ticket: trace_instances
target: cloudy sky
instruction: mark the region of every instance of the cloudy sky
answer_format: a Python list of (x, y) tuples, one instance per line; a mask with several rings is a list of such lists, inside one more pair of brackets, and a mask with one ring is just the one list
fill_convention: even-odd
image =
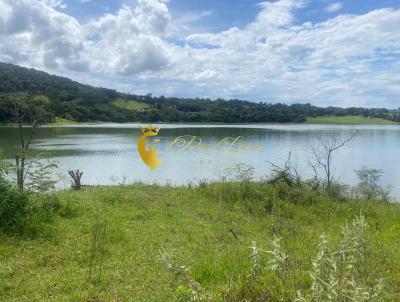
[(84, 83), (111, 88), (130, 93), (186, 97), (237, 98), (255, 101), (282, 102), (309, 102), (316, 105), (359, 106), (400, 108), (400, 0), (282, 0), (261, 2), (253, 0), (35, 0), (0, 0), (0, 61), (13, 63), (65, 76)]

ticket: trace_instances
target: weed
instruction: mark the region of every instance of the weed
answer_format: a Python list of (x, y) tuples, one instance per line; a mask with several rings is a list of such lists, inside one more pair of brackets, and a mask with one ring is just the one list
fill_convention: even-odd
[(89, 270), (88, 279), (91, 283), (98, 284), (101, 280), (102, 274), (104, 270), (104, 264), (106, 251), (107, 239), (107, 221), (100, 221), (99, 214), (96, 215), (96, 221), (93, 226), (91, 241), (90, 249), (89, 264)]
[(373, 288), (367, 288), (365, 277), (359, 273), (362, 269), (364, 253), (364, 245), (365, 241), (364, 234), (367, 227), (364, 217), (361, 215), (354, 219), (350, 225), (346, 224), (342, 229), (342, 238), (336, 250), (331, 250), (326, 236), (322, 234), (317, 257), (313, 261), (313, 269), (310, 275), (313, 281), (311, 287), (306, 295), (298, 294), (297, 301), (308, 301), (312, 302), (327, 301), (359, 302), (368, 301), (379, 301), (383, 290), (383, 282), (381, 279), (375, 280)]

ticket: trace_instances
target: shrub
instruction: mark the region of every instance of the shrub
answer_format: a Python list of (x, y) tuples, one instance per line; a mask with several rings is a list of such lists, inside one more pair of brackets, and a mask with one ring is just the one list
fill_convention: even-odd
[(379, 169), (371, 169), (364, 167), (360, 169), (354, 171), (359, 179), (359, 182), (355, 189), (358, 197), (362, 199), (373, 200), (378, 200), (387, 201), (389, 198), (389, 188), (383, 188), (380, 183), (380, 180), (383, 174), (383, 171)]
[[(228, 301), (269, 301), (270, 287), (263, 290), (258, 286), (263, 280), (259, 278), (266, 268), (275, 274), (281, 282), (282, 288), (273, 294), (280, 297), (279, 301), (286, 301), (286, 297), (289, 301), (304, 302), (323, 302), (327, 301), (336, 302), (350, 302), (381, 301), (384, 296), (382, 279), (370, 279), (366, 264), (366, 250), (367, 246), (366, 231), (368, 227), (362, 215), (357, 217), (350, 223), (342, 227), (341, 238), (336, 248), (329, 242), (326, 235), (322, 233), (317, 256), (312, 261), (312, 269), (310, 273), (311, 283), (307, 290), (297, 292), (297, 297), (293, 297), (290, 289), (292, 280), (290, 278), (296, 270), (288, 261), (288, 256), (280, 243), (281, 238), (275, 238), (272, 242), (272, 250), (264, 251), (258, 248), (254, 241), (251, 246), (251, 263), (250, 272), (245, 282), (244, 291), (230, 291)], [(263, 265), (263, 255), (266, 251), (270, 255), (267, 266)]]
[(56, 213), (60, 213), (63, 208), (63, 206), (60, 201), (57, 195), (53, 193), (36, 193), (30, 195), (31, 203), (31, 214), (35, 216), (40, 217), (42, 221), (50, 221)]
[(283, 166), (277, 165), (273, 163), (269, 163), (272, 165), (272, 172), (267, 181), (268, 183), (273, 184), (280, 183), (284, 183), (291, 187), (295, 185), (301, 186), (302, 182), (300, 175), (296, 166), (292, 161), (292, 154), (290, 153), (289, 152), (287, 160), (284, 162)]
[(301, 205), (310, 204), (314, 204), (322, 201), (324, 196), (324, 192), (318, 191), (313, 191), (305, 187), (295, 186), (293, 187), (283, 182), (271, 185), (274, 190), (275, 190), (278, 197), (282, 200), (288, 201), (297, 204)]
[(28, 157), (27, 160), (28, 168), (26, 174), (25, 188), (30, 191), (35, 192), (42, 193), (47, 192), (54, 189), (56, 184), (58, 181), (53, 174), (54, 169), (57, 168), (57, 163), (48, 159), (44, 160), (38, 157)]
[(347, 185), (340, 183), (336, 181), (332, 181), (329, 187), (326, 187), (326, 191), (333, 200), (342, 201), (347, 201), (350, 197), (351, 187)]
[(30, 205), (28, 196), (20, 190), (12, 186), (5, 180), (0, 178), (0, 228), (8, 229), (17, 227), (22, 225), (28, 214)]
[(60, 209), (61, 205), (56, 195), (52, 194), (42, 194), (30, 193), (27, 191), (23, 191), (5, 179), (9, 171), (10, 166), (3, 160), (0, 153), (0, 229), (5, 232), (20, 233), (22, 230), (25, 235), (27, 234), (34, 235), (45, 230), (43, 222), (47, 222), (50, 221), (54, 214)]
[(342, 238), (335, 250), (331, 248), (326, 236), (322, 235), (317, 256), (313, 261), (313, 269), (310, 274), (312, 281), (311, 287), (305, 295), (299, 292), (296, 301), (301, 302), (336, 301), (351, 301), (355, 302), (370, 301), (379, 301), (382, 297), (383, 284), (381, 279), (375, 280), (373, 286), (367, 284), (366, 276), (359, 273), (364, 269), (365, 261), (365, 245), (366, 243), (365, 234), (367, 227), (364, 217), (361, 215), (353, 220), (351, 224), (346, 224), (342, 229)]

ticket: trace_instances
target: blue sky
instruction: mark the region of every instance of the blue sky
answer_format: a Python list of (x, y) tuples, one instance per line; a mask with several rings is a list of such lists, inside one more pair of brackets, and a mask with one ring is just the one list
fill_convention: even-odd
[(337, 106), (400, 107), (400, 1), (396, 0), (286, 0), (266, 1), (242, 0), (113, 0), (1, 0), (0, 5), (0, 60), (43, 70), (53, 74), (63, 75), (84, 83), (111, 88), (130, 93), (188, 97), (238, 98), (256, 101), (285, 102), (307, 102), (322, 106)]
[[(185, 14), (192, 13), (200, 14), (209, 11), (213, 13), (209, 18), (200, 20), (196, 23), (201, 26), (215, 32), (223, 30), (233, 26), (244, 26), (253, 20), (259, 11), (259, 6), (260, 0), (172, 0), (168, 2), (168, 7), (173, 17), (182, 18)], [(320, 22), (340, 14), (364, 14), (375, 9), (390, 7), (395, 8), (400, 8), (400, 1), (396, 0), (352, 0), (340, 1), (318, 0), (310, 0), (306, 8), (299, 10), (296, 14), (297, 22)], [(97, 18), (101, 16), (105, 13), (114, 13), (125, 3), (131, 5), (135, 5), (137, 1), (133, 0), (128, 1), (120, 0), (108, 1), (110, 0), (94, 0), (81, 2), (80, 0), (63, 1), (68, 5), (63, 11), (75, 17), (79, 20), (84, 22), (92, 18)], [(340, 3), (344, 6), (337, 11), (331, 12), (325, 10), (331, 3)]]

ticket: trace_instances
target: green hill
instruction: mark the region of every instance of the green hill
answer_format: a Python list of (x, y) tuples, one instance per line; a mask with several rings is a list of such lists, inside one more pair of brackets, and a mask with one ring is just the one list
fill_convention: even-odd
[(133, 100), (127, 100), (119, 98), (119, 99), (116, 100), (112, 102), (112, 104), (120, 108), (131, 110), (134, 110), (143, 111), (143, 110), (151, 108), (149, 105), (142, 102), (140, 102)]
[(219, 99), (215, 100), (194, 98), (185, 98), (144, 95), (146, 96), (122, 93), (112, 89), (101, 88), (82, 84), (63, 77), (52, 75), (36, 70), (5, 63), (0, 63), (0, 123), (9, 123), (15, 120), (12, 106), (10, 100), (14, 94), (24, 94), (28, 96), (42, 95), (47, 96), (50, 101), (46, 108), (49, 114), (50, 122), (54, 122), (56, 118), (78, 122), (92, 122), (96, 121), (111, 122), (186, 122), (209, 123), (300, 123), (305, 122), (307, 117), (357, 115), (367, 117), (381, 118), (400, 122), (400, 113), (389, 113), (387, 109), (346, 108), (330, 107), (322, 108), (306, 104), (298, 104), (288, 105), (279, 103), (273, 104), (266, 102), (252, 102), (235, 99), (227, 100)]
[(357, 125), (366, 124), (385, 125), (389, 125), (396, 124), (396, 122), (387, 119), (366, 117), (358, 115), (350, 115), (348, 116), (327, 116), (311, 117), (306, 119), (306, 123), (311, 124), (325, 124), (348, 125)]

